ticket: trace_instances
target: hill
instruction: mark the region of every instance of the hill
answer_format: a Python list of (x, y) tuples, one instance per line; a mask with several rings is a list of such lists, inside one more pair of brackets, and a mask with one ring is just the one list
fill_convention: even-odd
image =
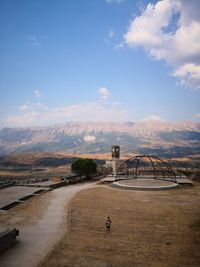
[(0, 155), (3, 156), (12, 153), (37, 152), (53, 152), (60, 151), (71, 154), (95, 154), (110, 153), (110, 145), (117, 144), (121, 146), (122, 153), (141, 153), (156, 154), (163, 157), (175, 157), (194, 156), (200, 152), (200, 123), (189, 122), (181, 123), (168, 123), (160, 121), (143, 121), (141, 122), (109, 123), (85, 122), (69, 123), (44, 127), (14, 128), (6, 128), (0, 129)]

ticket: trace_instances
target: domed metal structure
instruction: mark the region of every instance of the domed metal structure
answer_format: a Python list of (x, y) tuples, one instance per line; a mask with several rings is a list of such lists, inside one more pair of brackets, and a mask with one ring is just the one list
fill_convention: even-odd
[(118, 169), (117, 172), (116, 180), (125, 179), (133, 179), (142, 178), (159, 179), (176, 182), (176, 175), (172, 168), (168, 163), (161, 159), (153, 155), (139, 155), (130, 158), (122, 163)]

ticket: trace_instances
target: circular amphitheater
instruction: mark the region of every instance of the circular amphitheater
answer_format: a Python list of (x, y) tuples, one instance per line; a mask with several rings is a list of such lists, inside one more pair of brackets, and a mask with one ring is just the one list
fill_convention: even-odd
[(126, 160), (119, 166), (115, 180), (112, 184), (112, 186), (119, 187), (124, 189), (135, 190), (164, 190), (177, 188), (179, 185), (177, 182), (176, 175), (171, 166), (165, 161), (155, 156), (151, 155), (138, 155), (140, 156), (135, 156)]

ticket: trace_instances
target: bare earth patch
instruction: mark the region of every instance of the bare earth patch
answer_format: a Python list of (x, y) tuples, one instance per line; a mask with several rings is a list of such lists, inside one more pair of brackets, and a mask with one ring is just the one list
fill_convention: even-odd
[[(41, 263), (41, 267), (61, 266), (83, 266), (88, 267), (92, 266), (105, 267), (137, 266), (168, 267), (196, 267), (200, 266), (200, 184), (193, 187), (166, 191), (129, 191), (102, 186), (80, 192), (75, 197), (66, 208), (68, 215), (66, 221), (66, 233), (62, 239), (49, 254), (47, 258)], [(111, 217), (112, 223), (111, 231), (107, 232), (105, 228), (105, 221), (108, 215)]]

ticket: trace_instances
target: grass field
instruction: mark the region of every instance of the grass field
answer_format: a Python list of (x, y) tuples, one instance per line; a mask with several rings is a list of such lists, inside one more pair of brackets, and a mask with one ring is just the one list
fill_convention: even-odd
[[(170, 267), (200, 267), (200, 184), (190, 188), (184, 188), (175, 190), (163, 191), (131, 191), (111, 188), (108, 186), (101, 186), (81, 192), (74, 198), (66, 209), (66, 233), (62, 239), (49, 254), (47, 258), (41, 263), (42, 267), (62, 266), (107, 267), (135, 266)], [(112, 224), (110, 233), (105, 228), (105, 221), (107, 216), (111, 216)]]

